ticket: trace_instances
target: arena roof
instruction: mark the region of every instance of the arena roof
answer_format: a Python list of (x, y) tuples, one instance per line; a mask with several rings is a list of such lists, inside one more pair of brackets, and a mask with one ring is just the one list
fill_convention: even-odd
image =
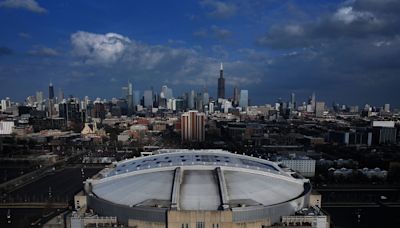
[(241, 167), (246, 168), (268, 171), (285, 175), (279, 167), (275, 163), (265, 160), (231, 153), (221, 150), (160, 150), (158, 154), (152, 156), (142, 157), (134, 159), (131, 159), (118, 163), (115, 168), (106, 174), (107, 177), (124, 173), (127, 173), (140, 170), (159, 167), (182, 166), (202, 165), (221, 166)]
[(269, 206), (295, 199), (302, 195), (304, 191), (304, 179), (296, 179), (286, 173), (275, 163), (257, 158), (235, 154), (220, 150), (168, 150), (156, 155), (131, 159), (118, 163), (113, 168), (103, 171), (98, 179), (87, 180), (91, 185), (91, 190), (93, 194), (100, 198), (113, 203), (134, 207), (151, 207), (174, 208), (180, 210), (213, 210), (233, 208)]

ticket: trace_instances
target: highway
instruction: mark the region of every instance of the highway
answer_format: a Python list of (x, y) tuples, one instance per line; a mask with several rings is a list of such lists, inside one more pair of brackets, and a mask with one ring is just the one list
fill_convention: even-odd
[(53, 198), (57, 201), (61, 202), (65, 202), (72, 199), (73, 195), (80, 190), (83, 186), (83, 181), (97, 173), (102, 168), (84, 168), (81, 166), (77, 166), (73, 167), (69, 167), (49, 173), (48, 175), (40, 179), (19, 188), (9, 193), (6, 198), (6, 201), (16, 201), (18, 202), (22, 200), (25, 202), (41, 202), (49, 198)]
[[(21, 186), (17, 189), (7, 194), (2, 200), (0, 207), (0, 227), (11, 227), (9, 228), (29, 227), (32, 223), (37, 222), (36, 227), (40, 227), (41, 220), (45, 220), (51, 215), (68, 207), (74, 195), (82, 189), (83, 185), (83, 181), (97, 173), (102, 169), (102, 166), (91, 166), (85, 167), (82, 165), (74, 165), (54, 171), (45, 176), (25, 185)], [(7, 217), (9, 211), (12, 218), (8, 219)]]

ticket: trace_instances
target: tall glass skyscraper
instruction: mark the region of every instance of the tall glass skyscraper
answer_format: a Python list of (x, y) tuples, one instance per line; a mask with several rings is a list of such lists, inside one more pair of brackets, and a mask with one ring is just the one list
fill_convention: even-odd
[(54, 88), (52, 83), (50, 81), (49, 88), (49, 99), (54, 99)]
[(144, 106), (147, 108), (152, 108), (153, 106), (153, 91), (151, 90), (145, 90), (144, 93)]
[(242, 90), (241, 89), (240, 94), (239, 106), (243, 108), (244, 109), (246, 109), (248, 106), (248, 90)]
[(220, 71), (220, 77), (218, 79), (218, 89), (217, 93), (218, 97), (216, 98), (225, 98), (225, 79), (223, 77), (223, 65), (221, 62)]

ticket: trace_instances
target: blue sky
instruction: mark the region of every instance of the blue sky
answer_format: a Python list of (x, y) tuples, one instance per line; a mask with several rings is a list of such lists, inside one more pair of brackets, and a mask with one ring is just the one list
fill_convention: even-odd
[(288, 101), (290, 92), (296, 92), (299, 102), (304, 100), (315, 90), (318, 100), (360, 105), (368, 103), (378, 106), (387, 103), (400, 106), (398, 87), (400, 83), (400, 0), (352, 0), (348, 1), (276, 0), (223, 1), (218, 0), (188, 1), (122, 1), (0, 0), (0, 98), (9, 97), (20, 101), (39, 90), (46, 91), (48, 83), (52, 81), (56, 88), (62, 88), (66, 95), (85, 96), (109, 98), (121, 96), (121, 88), (128, 80), (132, 81), (136, 90), (149, 89), (152, 85), (156, 91), (165, 84), (173, 88), (175, 96), (192, 89), (200, 91), (205, 85), (215, 97), (219, 62), (224, 62), (228, 96), (231, 96), (233, 85), (248, 89), (250, 98), (253, 104), (271, 103), (280, 97)]

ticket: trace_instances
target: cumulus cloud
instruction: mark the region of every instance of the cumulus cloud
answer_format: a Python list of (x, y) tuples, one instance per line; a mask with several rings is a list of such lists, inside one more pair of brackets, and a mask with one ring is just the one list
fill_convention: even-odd
[(59, 54), (59, 52), (54, 49), (47, 47), (38, 46), (28, 52), (29, 55), (31, 55), (45, 57), (51, 57), (58, 56)]
[[(395, 101), (388, 93), (395, 90), (394, 84), (399, 84), (400, 64), (400, 33), (399, 29), (400, 25), (400, 1), (394, 0), (355, 0), (342, 3), (333, 11), (321, 14), (316, 18), (304, 21), (281, 21), (271, 26), (267, 32), (257, 40), (257, 44), (267, 48), (264, 50), (278, 49), (280, 53), (286, 53), (272, 59), (265, 73), (269, 75), (281, 74), (281, 80), (275, 82), (275, 86), (281, 90), (295, 88), (300, 84), (303, 90), (313, 90), (321, 87), (321, 92), (332, 97), (341, 97), (342, 101), (357, 102), (356, 99), (351, 101), (350, 95), (356, 91), (364, 98), (358, 98), (358, 103), (362, 100), (371, 102), (384, 99)], [(380, 91), (381, 97), (378, 99), (367, 92), (373, 90)], [(339, 89), (343, 95), (334, 94)], [(263, 61), (259, 57), (256, 61)]]
[(126, 49), (131, 42), (129, 38), (123, 36), (115, 33), (100, 34), (96, 34), (82, 31), (79, 31), (71, 35), (71, 41), (73, 48), (73, 54), (81, 58), (87, 63), (109, 63), (116, 62), (124, 53)]
[(0, 2), (0, 7), (7, 8), (22, 9), (30, 11), (36, 13), (46, 13), (47, 11), (46, 9), (42, 7), (34, 0), (6, 0), (2, 2)]
[(346, 24), (348, 24), (352, 23), (356, 21), (368, 21), (372, 22), (377, 20), (376, 19), (375, 17), (372, 13), (368, 12), (364, 12), (358, 11), (353, 10), (353, 7), (349, 6), (350, 7), (345, 7), (338, 9), (336, 13), (335, 12), (332, 18), (335, 20), (340, 21)]
[[(273, 25), (265, 35), (258, 38), (257, 43), (261, 45), (276, 48), (294, 48), (320, 45), (324, 43), (335, 42), (336, 39), (363, 39), (375, 36), (393, 37), (397, 35), (400, 24), (400, 15), (392, 15), (385, 13), (388, 9), (384, 7), (382, 3), (372, 4), (372, 0), (360, 0), (356, 1), (350, 1), (340, 7), (335, 11), (331, 13), (322, 15), (318, 18), (312, 21)], [(390, 0), (383, 0), (383, 2), (393, 2)]]
[(202, 6), (211, 10), (208, 14), (208, 15), (212, 17), (224, 19), (234, 16), (236, 12), (236, 6), (233, 4), (220, 1), (212, 0), (204, 0), (199, 3), (202, 5)]
[[(72, 52), (74, 57), (82, 61), (78, 64), (74, 66), (78, 69), (96, 65), (95, 70), (100, 72), (95, 75), (102, 75), (111, 74), (116, 79), (120, 78), (122, 82), (128, 78), (133, 80), (144, 81), (150, 85), (158, 84), (162, 82), (168, 82), (177, 85), (190, 85), (202, 82), (202, 85), (207, 84), (213, 84), (218, 76), (219, 63), (221, 59), (210, 57), (198, 51), (200, 49), (179, 47), (173, 47), (170, 45), (151, 45), (114, 33), (98, 34), (80, 31), (71, 35)], [(229, 77), (233, 80), (248, 85), (256, 82), (260, 79), (260, 75), (248, 78), (241, 73), (245, 71), (249, 74), (255, 73), (255, 69), (251, 69), (237, 63), (225, 63), (234, 69)]]

